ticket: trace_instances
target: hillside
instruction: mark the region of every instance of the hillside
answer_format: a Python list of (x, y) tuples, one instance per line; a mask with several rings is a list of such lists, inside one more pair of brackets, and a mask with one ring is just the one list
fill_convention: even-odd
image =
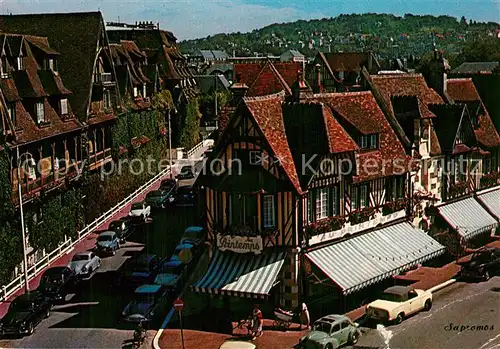
[(331, 51), (351, 51), (372, 50), (382, 57), (386, 57), (403, 54), (419, 56), (430, 50), (434, 40), (438, 48), (450, 54), (459, 53), (465, 44), (478, 38), (498, 36), (500, 25), (496, 23), (479, 23), (447, 16), (418, 16), (407, 14), (402, 17), (386, 14), (364, 14), (362, 15), (341, 15), (337, 17), (306, 21), (302, 20), (286, 23), (274, 24), (246, 33), (219, 34), (204, 38), (184, 41), (180, 43), (182, 53), (191, 53), (200, 49), (210, 49), (225, 50), (229, 55), (248, 56), (256, 53), (278, 55), (288, 49), (296, 49), (309, 56), (318, 50), (326, 52)]

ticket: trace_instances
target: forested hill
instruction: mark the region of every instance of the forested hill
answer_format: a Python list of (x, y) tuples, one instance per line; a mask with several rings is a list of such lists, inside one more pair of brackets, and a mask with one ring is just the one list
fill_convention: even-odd
[(460, 19), (448, 16), (419, 16), (407, 14), (402, 17), (386, 14), (365, 14), (361, 15), (343, 15), (333, 18), (327, 18), (316, 20), (302, 20), (286, 23), (274, 24), (245, 33), (218, 34), (204, 38), (184, 41), (180, 43), (182, 53), (192, 53), (199, 49), (224, 50), (230, 55), (243, 56), (255, 55), (255, 53), (277, 55), (289, 49), (296, 49), (307, 55), (312, 55), (318, 50), (326, 52), (372, 50), (382, 56), (407, 55), (411, 54), (419, 56), (431, 49), (434, 41), (437, 47), (450, 54), (459, 53), (465, 43), (481, 38), (499, 38), (500, 24), (491, 22), (483, 23), (467, 20), (464, 16)]

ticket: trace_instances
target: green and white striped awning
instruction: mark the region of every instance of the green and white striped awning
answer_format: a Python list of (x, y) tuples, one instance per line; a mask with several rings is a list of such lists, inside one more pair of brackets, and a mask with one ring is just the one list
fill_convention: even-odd
[(500, 189), (496, 189), (498, 190), (491, 191), (481, 194), (478, 195), (478, 198), (489, 210), (497, 219), (500, 219)]
[(391, 276), (444, 253), (445, 248), (423, 231), (414, 227), (408, 221), (383, 228), (314, 250), (306, 253), (306, 257), (322, 271), (330, 279), (340, 287), (344, 295), (358, 291), (366, 287), (391, 277)]
[(222, 252), (216, 249), (206, 274), (197, 282), (191, 286), (194, 291), (203, 293), (228, 295), (252, 298), (265, 298), (269, 293), (276, 281), (284, 262), (285, 256), (285, 252), (275, 252), (271, 253), (267, 252), (259, 255), (244, 255), (231, 252)]

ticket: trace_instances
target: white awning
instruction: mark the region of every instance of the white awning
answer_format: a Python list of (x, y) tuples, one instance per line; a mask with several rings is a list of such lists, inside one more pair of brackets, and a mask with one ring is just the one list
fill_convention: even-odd
[(481, 233), (488, 231), (497, 226), (498, 223), (496, 219), (487, 212), (475, 198), (470, 197), (465, 199), (440, 206), (438, 208), (440, 214), (447, 222), (455, 230), (465, 239), (469, 239)]
[(496, 216), (497, 219), (500, 219), (500, 189), (492, 191), (482, 194), (478, 195), (478, 199), (485, 205), (492, 214)]
[(385, 279), (425, 261), (444, 253), (445, 248), (423, 231), (414, 227), (409, 222), (404, 222), (351, 238), (307, 253), (306, 257), (327, 275), (331, 280), (341, 287), (343, 294), (348, 294)]

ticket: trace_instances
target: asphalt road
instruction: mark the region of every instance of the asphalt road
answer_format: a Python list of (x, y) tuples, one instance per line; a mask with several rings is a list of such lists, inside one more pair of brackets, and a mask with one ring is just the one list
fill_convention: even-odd
[[(133, 333), (133, 326), (126, 323), (119, 322), (120, 314), (123, 309), (130, 300), (131, 296), (112, 286), (121, 266), (127, 259), (143, 250), (166, 258), (170, 256), (180, 239), (185, 228), (191, 225), (200, 224), (196, 221), (199, 216), (195, 208), (178, 208), (174, 207), (153, 211), (151, 222), (142, 225), (129, 237), (129, 241), (119, 250), (115, 256), (103, 257), (101, 261), (101, 266), (90, 279), (80, 283), (74, 294), (69, 295), (65, 304), (53, 307), (51, 316), (40, 323), (32, 336), (16, 339), (0, 339), (0, 348), (116, 348), (127, 347)], [(163, 319), (159, 319), (150, 326), (155, 329), (160, 325)], [(180, 185), (189, 185), (191, 181), (183, 181)], [(165, 315), (171, 309), (167, 307), (164, 311)], [(202, 163), (196, 166), (198, 171)]]
[[(354, 348), (361, 349), (500, 349), (500, 277), (494, 277), (489, 282), (479, 283), (458, 283), (436, 293), (431, 311), (417, 314), (407, 319), (400, 325), (388, 326), (380, 330), (362, 327), (363, 334)], [(389, 338), (386, 343), (384, 337)], [(372, 323), (371, 327), (376, 327)], [(479, 325), (483, 329), (478, 329)]]

